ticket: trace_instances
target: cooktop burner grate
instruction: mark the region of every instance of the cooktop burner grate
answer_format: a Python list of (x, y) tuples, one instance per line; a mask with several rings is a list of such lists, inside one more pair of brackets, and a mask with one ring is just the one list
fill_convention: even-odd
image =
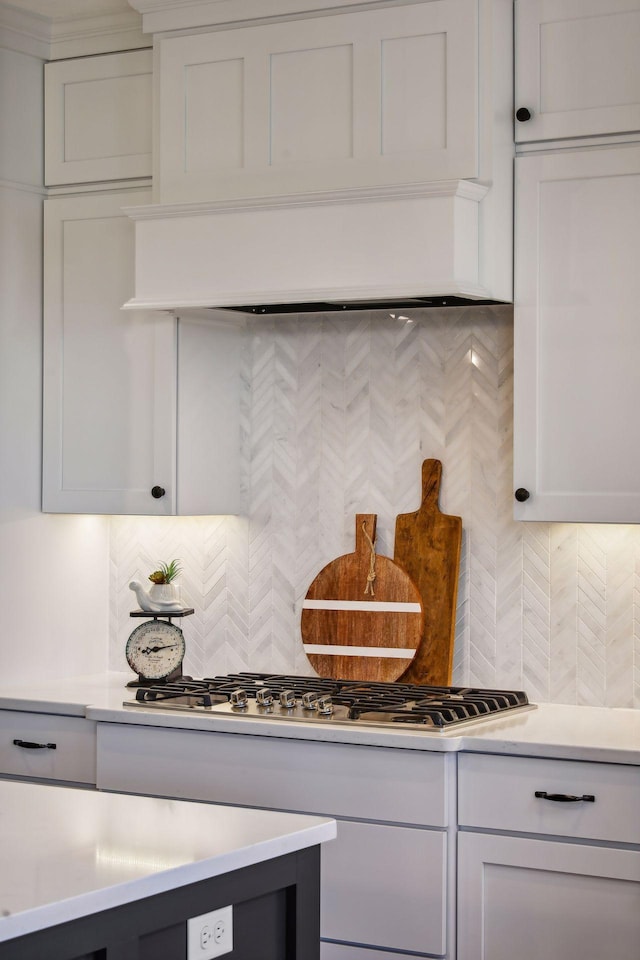
[(370, 682), (262, 673), (242, 672), (210, 678), (196, 679), (185, 677), (167, 683), (138, 688), (135, 701), (125, 701), (125, 706), (172, 709), (245, 717), (318, 722), (332, 722), (439, 729), (480, 720), (533, 706), (524, 692), (475, 688), (458, 686), (442, 687), (414, 684)]

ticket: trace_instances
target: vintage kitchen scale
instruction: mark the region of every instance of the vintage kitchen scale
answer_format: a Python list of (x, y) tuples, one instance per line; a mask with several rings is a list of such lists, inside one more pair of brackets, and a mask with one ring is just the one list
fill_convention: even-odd
[(171, 622), (175, 618), (182, 618), (195, 613), (192, 607), (163, 613), (138, 610), (130, 612), (132, 618), (147, 618), (144, 623), (138, 625), (129, 636), (126, 646), (126, 656), (129, 666), (137, 675), (137, 680), (128, 681), (127, 687), (147, 686), (169, 682), (183, 677), (182, 666), (185, 653), (185, 642), (182, 629)]

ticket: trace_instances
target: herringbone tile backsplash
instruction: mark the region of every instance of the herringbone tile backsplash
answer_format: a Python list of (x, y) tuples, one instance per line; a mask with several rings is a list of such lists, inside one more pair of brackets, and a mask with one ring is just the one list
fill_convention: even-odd
[(355, 513), (378, 514), (378, 553), (392, 556), (395, 515), (418, 508), (422, 460), (435, 457), (443, 462), (442, 511), (462, 516), (464, 529), (456, 629), (453, 683), (525, 689), (533, 701), (640, 707), (640, 526), (516, 523), (512, 518), (513, 329), (510, 306), (413, 310), (394, 317), (387, 312), (288, 316), (252, 320), (243, 381), (243, 474), (249, 505), (247, 517), (111, 519), (110, 668), (125, 669), (124, 646), (134, 622), (128, 616), (135, 603), (128, 581), (145, 578), (159, 560), (183, 559), (182, 592), (196, 613), (183, 622), (188, 651), (184, 670), (197, 677), (240, 670), (313, 673), (302, 650), (299, 626), (302, 600), (312, 579), (325, 563), (353, 549)]

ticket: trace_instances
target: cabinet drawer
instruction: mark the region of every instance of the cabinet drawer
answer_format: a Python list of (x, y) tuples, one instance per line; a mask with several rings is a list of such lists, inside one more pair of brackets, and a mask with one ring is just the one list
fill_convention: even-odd
[(327, 941), (322, 941), (320, 949), (320, 960), (406, 960), (406, 955), (394, 952), (384, 951), (343, 944), (335, 943)]
[(98, 788), (265, 807), (326, 815), (445, 827), (447, 823), (445, 757), (439, 754), (335, 743), (326, 743), (105, 723), (98, 725)]
[[(50, 779), (81, 783), (95, 784), (96, 770), (95, 722), (79, 717), (70, 717), (14, 711), (0, 711), (0, 773), (27, 778)], [(33, 747), (28, 744), (42, 745)]]
[(338, 821), (337, 840), (322, 849), (321, 934), (323, 938), (394, 949), (441, 955), (445, 953), (446, 833), (439, 831), (374, 824)]
[[(640, 840), (640, 767), (572, 761), (504, 757), (467, 754), (459, 758), (459, 790), (458, 819), (462, 826), (639, 844)], [(593, 796), (594, 800), (559, 802), (536, 796), (536, 791), (575, 797)]]

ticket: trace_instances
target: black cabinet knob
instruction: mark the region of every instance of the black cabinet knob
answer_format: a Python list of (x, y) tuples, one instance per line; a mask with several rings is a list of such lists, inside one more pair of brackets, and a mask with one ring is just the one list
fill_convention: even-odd
[(161, 499), (165, 494), (165, 489), (160, 486), (156, 485), (151, 490), (151, 494), (154, 499)]
[(525, 107), (521, 107), (516, 110), (515, 116), (518, 121), (523, 122), (530, 120), (532, 115), (530, 110)]
[(529, 499), (530, 493), (527, 489), (523, 488), (518, 488), (515, 492), (515, 499), (519, 502), (524, 502)]

